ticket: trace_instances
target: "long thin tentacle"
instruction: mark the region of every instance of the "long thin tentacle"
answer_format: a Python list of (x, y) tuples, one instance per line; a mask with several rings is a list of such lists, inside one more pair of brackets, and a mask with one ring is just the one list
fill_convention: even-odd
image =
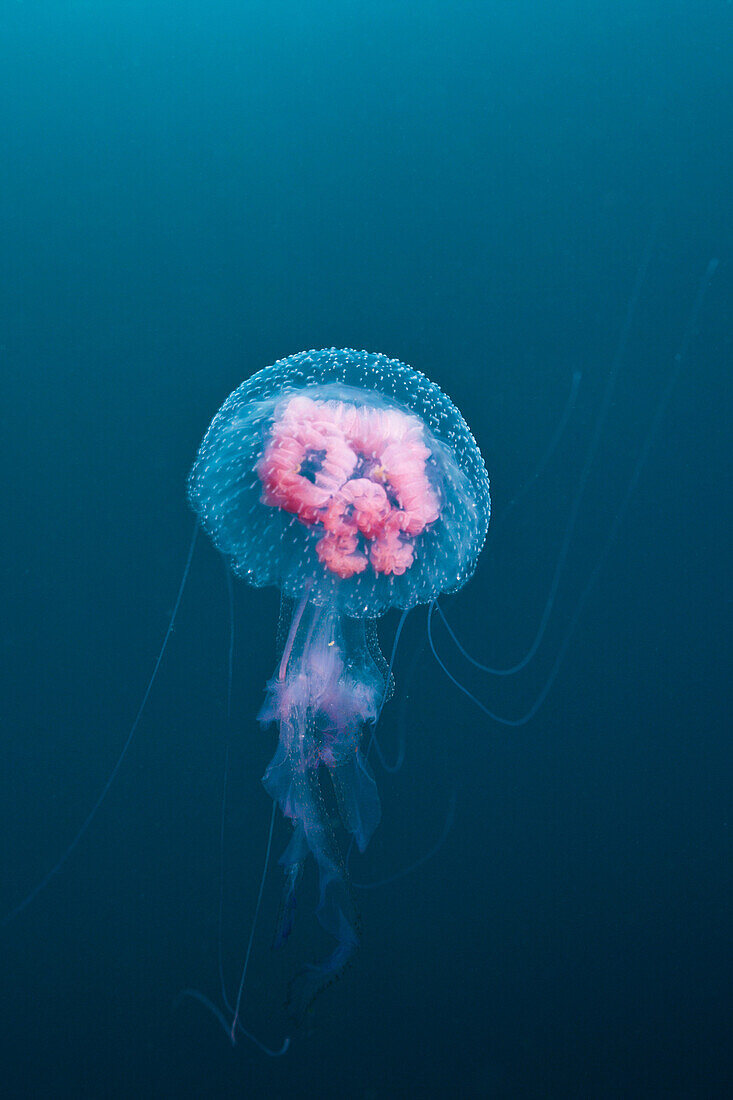
[(233, 1018), (230, 1030), (230, 1037), (233, 1044), (236, 1039), (236, 1033), (239, 1022), (239, 1016), (243, 991), (249, 963), (254, 935), (261, 905), (266, 877), (269, 865), (277, 803), (273, 801), (264, 865), (261, 877), (256, 905), (251, 925), (249, 938), (236, 999)]
[(395, 773), (399, 771), (404, 761), (405, 746), (404, 738), (400, 741), (396, 760), (392, 765), (386, 760), (376, 733), (377, 726), (387, 699), (399, 640), (410, 608), (403, 610), (396, 630), (392, 648), (384, 690), (378, 712), (371, 726), (370, 739), (364, 756), (367, 761), (371, 750), (374, 747), (382, 767), (387, 773)]
[[(184, 998), (190, 998), (198, 1001), (211, 1012), (220, 1024), (225, 1034), (231, 1039), (231, 1025), (221, 1010), (210, 998), (193, 988), (188, 988), (181, 991), (174, 1007), (178, 1006)], [(271, 1057), (279, 1057), (285, 1054), (289, 1048), (290, 1038), (286, 1036), (280, 1048), (276, 1050), (267, 1046), (253, 1034), (237, 1023), (237, 1034), (243, 1035), (267, 1055)]]
[(235, 635), (234, 597), (232, 577), (228, 563), (224, 563), (227, 583), (229, 614), (229, 640), (227, 670), (226, 739), (220, 822), (219, 881), (218, 940), (218, 964), (221, 994), (223, 1002), (229, 1011), (233, 1011), (230, 1007), (226, 991), (223, 960), (223, 926), (226, 816), (231, 736), (231, 708)]
[[(539, 461), (530, 476), (514, 496), (503, 509), (498, 519), (502, 525), (512, 510), (524, 497), (543, 473), (558, 445), (566, 428), (577, 399), (577, 395), (583, 373), (579, 370), (573, 372), (571, 387), (561, 418), (548, 444)], [(492, 508), (491, 525), (492, 530), (495, 534), (497, 521)]]
[(454, 641), (465, 658), (481, 671), (500, 677), (513, 675), (525, 669), (538, 651), (548, 625), (572, 540), (577, 519), (584, 496), (587, 483), (612, 400), (620, 367), (624, 359), (630, 333), (651, 257), (657, 226), (655, 222), (638, 267), (602, 400), (579, 479), (545, 604), (534, 640), (522, 659), (507, 667), (496, 667), (481, 663), (471, 656), (460, 644), (439, 608), (440, 613)]
[(594, 567), (582, 591), (544, 686), (527, 712), (516, 719), (508, 719), (490, 710), (451, 673), (437, 652), (432, 635), (432, 615), (436, 600), (429, 607), (427, 629), (431, 649), (438, 664), (450, 680), (485, 714), (500, 724), (511, 727), (520, 727), (530, 722), (543, 704), (553, 685), (588, 598), (606, 561), (655, 440), (669, 401), (685, 362), (707, 288), (718, 266), (718, 259), (710, 259), (700, 282), (695, 300), (687, 321), (679, 348), (674, 357), (674, 365), (659, 399), (645, 440), (620, 505), (611, 524), (608, 535)]
[(36, 885), (3, 919), (2, 924), (6, 925), (25, 910), (62, 868), (72, 854), (95, 817), (118, 773), (139, 725), (158, 672), (173, 629), (190, 569), (198, 531), (198, 522), (194, 530), (178, 592), (159, 653), (135, 717), (119, 755), (100, 793), (73, 839), (51, 868)]

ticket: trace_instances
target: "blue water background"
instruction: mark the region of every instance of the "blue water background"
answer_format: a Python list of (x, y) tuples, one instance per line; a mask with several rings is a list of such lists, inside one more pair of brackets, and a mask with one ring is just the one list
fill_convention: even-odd
[[(541, 689), (624, 497), (708, 260), (720, 258), (684, 365), (635, 492), (544, 707), (524, 729), (496, 727), (444, 679), (425, 646), (425, 611), (409, 618), (396, 662), (397, 694), (384, 710), (382, 740), (390, 755), (406, 733), (406, 762), (398, 775), (378, 774), (384, 820), (353, 876), (363, 883), (396, 873), (436, 844), (455, 794), (455, 820), (442, 850), (407, 878), (359, 895), (364, 939), (353, 967), (316, 1001), (283, 1060), (272, 1062), (245, 1042), (233, 1051), (212, 1015), (176, 997), (188, 985), (218, 997), (219, 818), (226, 734), (227, 589), (221, 560), (201, 539), (174, 633), (137, 736), (103, 808), (64, 870), (2, 934), (2, 1095), (17, 1097), (714, 1097), (731, 1095), (730, 459), (733, 6), (723, 0), (540, 1), (536, 0), (175, 0), (4, 0), (0, 41), (0, 358), (3, 465), (1, 817), (3, 910), (9, 910), (46, 872), (82, 823), (122, 747), (166, 629), (194, 524), (185, 504), (185, 477), (207, 423), (226, 395), (256, 368), (306, 347), (347, 346), (383, 351), (424, 371), (447, 391), (469, 421), (491, 472), (496, 519), (474, 580), (444, 608), (467, 646), (485, 661), (513, 663), (534, 638), (642, 255), (650, 248), (649, 268), (546, 636), (534, 663), (513, 682), (494, 683), (462, 665), (436, 626), (441, 650), (470, 689), (506, 716), (523, 713)], [(237, 587), (223, 956), (230, 988), (242, 965), (271, 809), (260, 781), (274, 742), (254, 721), (275, 662), (278, 593)], [(292, 948), (270, 952), (280, 881), (268, 877), (242, 1018), (275, 1046), (289, 1029), (283, 1009), (288, 976), (322, 949), (306, 887)], [(541, 478), (501, 520), (551, 439), (578, 369), (583, 378), (569, 425)], [(382, 624), (388, 650), (396, 620)]]

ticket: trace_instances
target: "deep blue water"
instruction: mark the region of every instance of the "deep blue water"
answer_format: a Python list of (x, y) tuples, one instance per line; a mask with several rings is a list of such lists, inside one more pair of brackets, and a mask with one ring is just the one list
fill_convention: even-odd
[[(439, 648), (468, 687), (501, 715), (522, 714), (545, 684), (599, 556), (607, 552), (545, 704), (524, 728), (495, 725), (443, 677), (425, 644), (425, 609), (409, 617), (395, 664), (398, 691), (383, 713), (382, 742), (389, 753), (406, 733), (406, 763), (396, 776), (377, 772), (384, 819), (353, 877), (362, 883), (393, 875), (436, 845), (455, 796), (454, 823), (440, 852), (410, 875), (359, 896), (364, 938), (355, 962), (293, 1031), (282, 1009), (289, 975), (322, 944), (309, 919), (284, 955), (270, 952), (280, 881), (268, 876), (244, 1003), (244, 1022), (274, 1046), (290, 1031), (290, 1053), (274, 1062), (245, 1042), (233, 1050), (213, 1016), (177, 995), (189, 985), (218, 998), (219, 819), (225, 747), (229, 616), (223, 562), (201, 538), (177, 622), (135, 740), (95, 821), (61, 872), (2, 933), (2, 1094), (14, 1097), (721, 1097), (731, 1095), (730, 512), (729, 452), (733, 214), (733, 6), (724, 0), (625, 0), (544, 4), (536, 0), (189, 0), (4, 0), (0, 38), (0, 356), (4, 491), (2, 554), (2, 903), (7, 912), (45, 875), (83, 822), (113, 766), (137, 710), (172, 609), (194, 523), (185, 503), (185, 477), (211, 415), (248, 373), (303, 348), (341, 346), (383, 351), (425, 372), (446, 390), (470, 422), (491, 474), (496, 521), (473, 580), (443, 607), (464, 642), (481, 660), (512, 664), (535, 636), (643, 256), (650, 258), (545, 637), (531, 666), (501, 683), (470, 671), (435, 624)], [(270, 817), (261, 777), (274, 745), (254, 720), (276, 657), (277, 592), (237, 587), (223, 954), (229, 987), (236, 984), (257, 891)], [(719, 259), (662, 418), (654, 422), (707, 263)], [(551, 441), (577, 370), (583, 376), (568, 426), (541, 477), (509, 508)], [(652, 443), (612, 544), (607, 543), (646, 441)], [(388, 651), (397, 618), (389, 615), (381, 632)]]

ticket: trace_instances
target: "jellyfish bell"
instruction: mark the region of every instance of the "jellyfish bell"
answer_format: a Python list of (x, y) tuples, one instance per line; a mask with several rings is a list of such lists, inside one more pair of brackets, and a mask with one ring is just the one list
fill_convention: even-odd
[(307, 592), (312, 603), (328, 605), (353, 618), (377, 618), (393, 607), (405, 609), (461, 587), (472, 574), (487, 533), (490, 513), (489, 480), (480, 451), (463, 417), (439, 387), (408, 366), (379, 354), (330, 349), (296, 354), (254, 374), (230, 395), (214, 418), (204, 438), (189, 479), (189, 499), (204, 529), (238, 575), (256, 586), (273, 585), (297, 601)]
[(280, 861), (286, 876), (277, 942), (284, 942), (292, 929), (296, 887), (309, 856), (319, 875), (318, 920), (337, 943), (328, 959), (304, 971), (295, 1000), (300, 1010), (342, 969), (358, 943), (358, 924), (328, 803), (334, 797), (344, 829), (363, 852), (380, 818), (379, 795), (362, 745), (364, 725), (377, 719), (387, 688), (387, 669), (376, 642), (374, 620), (393, 608), (408, 609), (460, 588), (472, 575), (487, 533), (490, 514), (489, 480), (480, 451), (463, 417), (439, 387), (401, 362), (368, 352), (331, 349), (298, 353), (258, 372), (232, 393), (215, 416), (203, 440), (188, 481), (189, 500), (202, 526), (239, 576), (256, 586), (277, 585), (288, 609), (279, 661), (258, 719), (278, 727), (278, 745), (262, 782), (293, 828), (291, 839)]

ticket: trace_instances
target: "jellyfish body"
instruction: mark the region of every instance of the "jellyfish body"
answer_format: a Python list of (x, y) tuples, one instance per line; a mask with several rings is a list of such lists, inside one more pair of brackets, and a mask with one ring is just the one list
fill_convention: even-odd
[(335, 816), (363, 852), (380, 819), (380, 802), (363, 744), (364, 727), (377, 719), (388, 686), (386, 665), (377, 647), (373, 621), (392, 607), (406, 609), (461, 587), (473, 572), (487, 532), (490, 510), (488, 476), (479, 450), (461, 414), (436, 385), (401, 362), (365, 352), (332, 349), (295, 355), (255, 374), (230, 395), (210, 425), (189, 478), (189, 500), (217, 548), (227, 556), (234, 572), (255, 585), (277, 585), (289, 612), (276, 671), (268, 686), (259, 721), (279, 728), (278, 745), (262, 782), (292, 826), (292, 837), (280, 861), (286, 878), (276, 943), (285, 942), (293, 925), (297, 885), (309, 856), (318, 868), (318, 919), (336, 942), (330, 957), (303, 973), (297, 998), (302, 1008), (346, 963), (358, 943), (358, 921), (336, 835)]

